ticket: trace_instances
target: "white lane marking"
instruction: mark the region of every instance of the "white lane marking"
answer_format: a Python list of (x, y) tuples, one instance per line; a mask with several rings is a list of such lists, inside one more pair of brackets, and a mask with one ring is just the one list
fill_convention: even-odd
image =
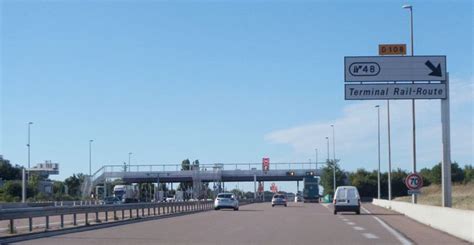
[[(402, 235), (400, 233), (389, 226), (383, 221), (377, 217), (375, 216), (371, 216), (376, 220), (388, 231), (393, 235), (404, 245), (411, 245), (413, 244)], [(361, 207), (366, 213), (371, 214), (371, 212), (365, 208), (361, 206)]]
[(350, 221), (346, 218), (341, 219), (346, 222), (348, 222)]
[(371, 233), (363, 233), (364, 236), (369, 239), (377, 239), (379, 238), (375, 235)]
[(321, 205), (329, 209), (330, 209), (329, 206), (330, 204), (325, 203), (321, 203)]
[(355, 226), (352, 228), (355, 230), (361, 231), (366, 229), (362, 228), (364, 227)]
[(346, 222), (346, 224), (351, 225), (355, 225), (355, 223), (353, 222)]

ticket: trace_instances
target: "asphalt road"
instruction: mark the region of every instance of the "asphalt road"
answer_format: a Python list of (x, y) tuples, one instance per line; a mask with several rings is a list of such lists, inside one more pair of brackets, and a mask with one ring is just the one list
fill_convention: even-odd
[(272, 208), (269, 203), (260, 203), (240, 207), (240, 211), (225, 210), (204, 212), (143, 222), (57, 236), (26, 241), (17, 244), (86, 244), (90, 245), (101, 244), (132, 244), (136, 245), (141, 244), (466, 244), (463, 241), (409, 219), (402, 215), (368, 204), (364, 204), (361, 216), (350, 213), (344, 213), (333, 215), (331, 205), (315, 204), (290, 203), (288, 207), (278, 207)]

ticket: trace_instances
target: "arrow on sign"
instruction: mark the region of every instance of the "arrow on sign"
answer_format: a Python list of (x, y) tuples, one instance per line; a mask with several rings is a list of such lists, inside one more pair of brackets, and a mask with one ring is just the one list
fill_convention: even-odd
[(432, 61), (427, 60), (425, 63), (425, 64), (432, 72), (428, 75), (441, 77), (442, 75), (441, 69), (441, 65), (439, 63), (436, 68), (431, 62)]

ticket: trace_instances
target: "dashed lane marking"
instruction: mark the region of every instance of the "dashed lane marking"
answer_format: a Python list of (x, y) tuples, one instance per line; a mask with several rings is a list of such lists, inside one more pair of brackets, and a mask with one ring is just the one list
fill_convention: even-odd
[(378, 239), (378, 236), (375, 235), (371, 233), (363, 233), (364, 236), (369, 239)]
[(354, 226), (353, 229), (356, 230), (360, 231), (365, 230), (365, 228), (358, 226)]

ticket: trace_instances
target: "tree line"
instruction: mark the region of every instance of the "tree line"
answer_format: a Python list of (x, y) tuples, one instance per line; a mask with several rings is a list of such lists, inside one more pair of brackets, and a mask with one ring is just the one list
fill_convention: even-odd
[[(44, 201), (77, 200), (81, 200), (81, 186), (85, 177), (82, 173), (74, 174), (63, 181), (53, 181), (51, 194), (47, 194), (39, 191), (38, 187), (41, 181), (47, 180), (48, 176), (43, 176), (36, 173), (29, 173), (26, 188), (26, 197), (27, 201)], [(21, 201), (22, 191), (22, 166), (11, 164), (9, 160), (0, 157), (0, 202), (17, 202)]]
[[(329, 161), (327, 165), (322, 170), (322, 174), (320, 182), (324, 189), (324, 194), (328, 194), (333, 195), (333, 169), (335, 169), (336, 175), (336, 186), (347, 185), (351, 185), (357, 187), (359, 192), (362, 197), (377, 197), (378, 192), (377, 181), (377, 171), (375, 170), (371, 171), (361, 168), (351, 172), (341, 169), (337, 162)], [(404, 183), (405, 179), (411, 172), (399, 168), (391, 171), (391, 180), (392, 198), (402, 196), (406, 196), (408, 190)], [(451, 175), (453, 183), (458, 184), (466, 184), (470, 182), (474, 183), (474, 170), (472, 165), (466, 165), (462, 169), (457, 162), (453, 162), (451, 166)], [(428, 186), (432, 184), (441, 184), (441, 163), (439, 163), (430, 168), (424, 168), (417, 172), (422, 176), (424, 186)], [(381, 197), (384, 198), (388, 197), (388, 172), (381, 172), (380, 176), (381, 188)]]

